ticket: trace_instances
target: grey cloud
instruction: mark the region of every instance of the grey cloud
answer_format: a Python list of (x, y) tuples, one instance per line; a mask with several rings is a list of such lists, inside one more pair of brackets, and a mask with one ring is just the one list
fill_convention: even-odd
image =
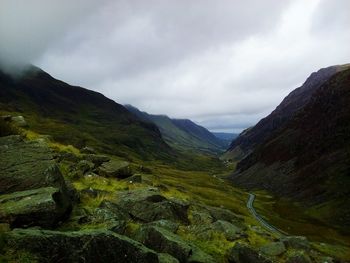
[(68, 29), (74, 28), (79, 21), (93, 11), (97, 3), (92, 0), (85, 0), (70, 1), (66, 0), (58, 1), (36, 0), (27, 1), (23, 0), (1, 0), (0, 3), (0, 66), (7, 69), (15, 68), (15, 69), (31, 62), (43, 54), (46, 49), (54, 43), (62, 38)]
[[(129, 103), (153, 114), (165, 114), (177, 118), (189, 118), (213, 130), (241, 130), (256, 123), (259, 119), (272, 111), (289, 92), (302, 84), (311, 72), (330, 65), (350, 62), (348, 0), (313, 0), (277, 1), (273, 0), (217, 1), (137, 0), (73, 1), (48, 1), (35, 0), (30, 3), (42, 3), (42, 9), (24, 4), (21, 9), (22, 18), (13, 18), (8, 14), (3, 15), (0, 10), (0, 36), (7, 39), (0, 43), (0, 60), (5, 61), (33, 62), (59, 79), (101, 92), (120, 103), (125, 104)], [(21, 24), (38, 14), (37, 23), (28, 23), (28, 32), (13, 36), (13, 32), (21, 31)], [(10, 6), (20, 0), (3, 2)], [(34, 43), (28, 49), (24, 43)], [(12, 27), (2, 26), (3, 22)], [(12, 50), (10, 42), (15, 42)], [(20, 11), (11, 11), (16, 15)]]

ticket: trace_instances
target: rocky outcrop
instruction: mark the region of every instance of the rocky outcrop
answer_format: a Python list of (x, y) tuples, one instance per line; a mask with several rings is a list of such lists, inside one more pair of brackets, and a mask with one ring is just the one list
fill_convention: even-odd
[(54, 159), (51, 150), (42, 143), (35, 141), (25, 141), (19, 136), (0, 137), (0, 165), (2, 168), (0, 171), (0, 193), (4, 195), (0, 195), (0, 221), (9, 223), (13, 227), (21, 227), (36, 226), (51, 227), (67, 216), (71, 209), (70, 193)]
[(273, 243), (269, 243), (261, 247), (260, 250), (262, 253), (268, 256), (278, 256), (282, 254), (286, 251), (286, 248), (283, 242), (271, 242)]
[(25, 251), (36, 256), (39, 262), (51, 263), (62, 262), (81, 262), (88, 263), (107, 262), (130, 263), (158, 263), (159, 261), (157, 253), (147, 248), (141, 244), (124, 236), (119, 235), (110, 231), (102, 230), (89, 230), (74, 232), (63, 232), (43, 230), (21, 229), (17, 229), (7, 233), (5, 240), (8, 247), (17, 251)]
[(70, 205), (70, 200), (63, 195), (58, 188), (50, 187), (43, 187), (38, 189), (16, 192), (0, 196), (0, 222), (7, 222), (12, 228), (19, 227), (40, 226), (49, 228), (55, 225), (67, 216), (67, 209)]
[(133, 218), (142, 222), (150, 222), (163, 219), (167, 219), (172, 221), (179, 222), (186, 224), (188, 223), (188, 219), (187, 212), (190, 205), (174, 200), (169, 200), (162, 196), (157, 188), (145, 188), (147, 189), (142, 189), (127, 191), (123, 191), (118, 193), (117, 200), (117, 204), (130, 214)]
[(178, 236), (171, 232), (167, 230), (160, 227), (154, 226), (145, 226), (140, 229), (136, 235), (136, 239), (141, 242), (148, 247), (153, 249), (159, 252), (167, 253), (177, 258), (181, 262), (188, 262), (205, 263), (214, 262), (214, 260), (208, 255), (193, 245), (185, 241)]
[(54, 159), (52, 151), (44, 145), (35, 141), (25, 141), (19, 136), (0, 137), (0, 164), (2, 168), (0, 171), (0, 193), (4, 194), (43, 187), (56, 187), (60, 189), (65, 189), (65, 183), (63, 178)]
[(229, 252), (228, 255), (228, 259), (229, 263), (271, 263), (271, 261), (249, 246), (244, 244), (236, 243), (233, 247)]
[(131, 170), (130, 163), (124, 161), (110, 160), (110, 161), (102, 163), (98, 168), (98, 174), (101, 176), (108, 177), (112, 177), (122, 179), (132, 176), (132, 172)]

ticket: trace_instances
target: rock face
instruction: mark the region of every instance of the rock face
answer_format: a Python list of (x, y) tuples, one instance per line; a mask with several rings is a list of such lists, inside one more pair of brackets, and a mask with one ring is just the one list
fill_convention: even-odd
[(50, 187), (43, 187), (38, 189), (16, 192), (0, 196), (0, 222), (7, 222), (12, 228), (20, 226), (23, 227), (33, 226), (52, 227), (66, 216), (67, 207), (69, 207), (69, 200), (64, 197), (58, 188)]
[(321, 86), (323, 84), (335, 74), (339, 71), (343, 70), (344, 66), (331, 66), (333, 67), (323, 68), (316, 72), (312, 73), (302, 86), (292, 91), (272, 113), (258, 122), (255, 126), (244, 131), (232, 142), (226, 156), (227, 159), (240, 160), (244, 158), (252, 152), (255, 148), (257, 146), (264, 142), (277, 130), (292, 118), (295, 113), (306, 105), (310, 100), (312, 96)]
[[(252, 153), (238, 164), (237, 171), (232, 177), (232, 181), (237, 185), (249, 188), (261, 188), (271, 191), (280, 196), (292, 198), (297, 201), (302, 201), (304, 205), (312, 206), (323, 203), (328, 202), (328, 206), (318, 209), (318, 218), (325, 222), (342, 227), (350, 227), (350, 209), (348, 205), (350, 193), (349, 176), (350, 163), (349, 158), (350, 136), (350, 88), (350, 69), (345, 68), (329, 79), (314, 92), (304, 107), (297, 112)], [(335, 202), (333, 206), (330, 202)]]
[(19, 136), (0, 137), (0, 165), (2, 168), (0, 171), (0, 193), (3, 194), (0, 199), (1, 206), (0, 211), (0, 220), (4, 222), (10, 223), (12, 227), (40, 225), (39, 226), (50, 227), (57, 223), (69, 213), (71, 209), (71, 203), (65, 182), (53, 158), (52, 152), (45, 146), (39, 142), (31, 141), (25, 141)]
[(100, 176), (111, 177), (122, 179), (132, 176), (132, 173), (129, 162), (123, 161), (109, 160), (111, 161), (105, 162), (98, 168), (98, 173)]
[(157, 253), (145, 247), (141, 244), (124, 236), (119, 235), (109, 231), (101, 230), (94, 230), (74, 232), (63, 232), (43, 230), (27, 230), (17, 229), (8, 233), (6, 237), (7, 246), (18, 251), (24, 250), (38, 257), (38, 262), (80, 262), (88, 263), (107, 262), (130, 263), (157, 263), (159, 262)]
[(270, 256), (278, 256), (282, 254), (286, 251), (286, 249), (283, 243), (284, 242), (274, 242), (267, 244), (260, 248), (260, 251), (264, 254)]
[(208, 255), (201, 251), (196, 247), (188, 243), (180, 238), (180, 237), (169, 231), (160, 227), (154, 226), (145, 226), (140, 229), (135, 238), (148, 247), (153, 249), (159, 252), (167, 253), (177, 258), (181, 262), (195, 262), (199, 263), (214, 262), (212, 258)]
[(271, 261), (270, 261), (262, 255), (250, 247), (249, 246), (238, 243), (236, 244), (235, 244), (233, 248), (229, 251), (228, 258), (229, 263), (271, 263)]
[(165, 219), (181, 222), (187, 224), (188, 222), (187, 212), (189, 207), (188, 204), (184, 204), (176, 201), (166, 199), (164, 196), (160, 195), (160, 192), (155, 188), (149, 188), (147, 189), (143, 189), (128, 191), (124, 191), (119, 193), (117, 198), (118, 202), (117, 204), (130, 214), (134, 218), (143, 222), (150, 222), (158, 220)]

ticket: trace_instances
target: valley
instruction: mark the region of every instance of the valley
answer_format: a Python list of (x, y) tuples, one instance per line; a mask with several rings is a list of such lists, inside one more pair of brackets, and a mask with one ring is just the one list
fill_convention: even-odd
[[(333, 109), (334, 103), (325, 104), (323, 93), (332, 88), (333, 101), (342, 98), (338, 105), (347, 102), (349, 71), (345, 65), (341, 70), (331, 69), (332, 74), (328, 75), (314, 86), (315, 93), (309, 95), (306, 104), (311, 101), (306, 113), (319, 112), (318, 106), (327, 105), (329, 112), (340, 112), (321, 136), (315, 130), (312, 121), (303, 122), (304, 118), (317, 119), (304, 113), (303, 106), (287, 103), (288, 113), (278, 111), (283, 104), (269, 117), (243, 133), (233, 141), (229, 150), (223, 154), (225, 142), (216, 137), (206, 129), (188, 120), (173, 119), (162, 115), (151, 115), (130, 106), (124, 107), (98, 93), (57, 80), (40, 69), (33, 67), (19, 80), (0, 72), (0, 164), (3, 169), (0, 173), (0, 262), (106, 262), (124, 255), (123, 262), (160, 262), (164, 263), (189, 262), (195, 263), (296, 262), (347, 262), (350, 257), (350, 247), (347, 204), (348, 196), (347, 180), (344, 171), (347, 167), (346, 151), (340, 151), (345, 144), (347, 127), (341, 120), (347, 120), (347, 110)], [(327, 159), (330, 167), (337, 167), (336, 181), (333, 177), (319, 176), (328, 186), (328, 192), (319, 191), (325, 185), (316, 183), (314, 178), (301, 178), (310, 188), (302, 188), (294, 178), (289, 160), (296, 151), (301, 159), (297, 168), (302, 167), (319, 153), (308, 136), (304, 140), (289, 131), (303, 126), (306, 122), (308, 130), (326, 145), (324, 149), (339, 151)], [(309, 156), (302, 153), (307, 139), (315, 153)], [(337, 140), (328, 138), (330, 133), (336, 135)], [(339, 217), (333, 220), (331, 213)], [(291, 142), (296, 148), (287, 146)], [(274, 113), (280, 117), (274, 120)], [(274, 126), (263, 124), (273, 122)]]

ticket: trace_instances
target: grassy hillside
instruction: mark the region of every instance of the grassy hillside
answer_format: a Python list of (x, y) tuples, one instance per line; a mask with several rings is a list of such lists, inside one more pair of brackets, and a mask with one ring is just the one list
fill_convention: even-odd
[(350, 117), (350, 69), (338, 73), (325, 83), (311, 98), (309, 103), (278, 131), (246, 158), (238, 164), (238, 171), (232, 178), (236, 184), (250, 188), (261, 188), (269, 190), (280, 196), (288, 197), (301, 202), (308, 207), (308, 213), (324, 223), (332, 226), (336, 225), (349, 233), (350, 221), (349, 197), (350, 181), (349, 173), (350, 169)]
[(225, 149), (225, 145), (223, 141), (217, 138), (205, 128), (200, 126), (189, 120), (183, 119), (172, 119), (165, 115), (154, 115), (143, 112), (134, 107), (130, 105), (125, 106), (133, 113), (143, 120), (148, 121), (155, 124), (159, 129), (165, 141), (174, 148), (183, 151), (200, 151), (206, 153), (212, 153), (216, 154), (221, 152)]
[(168, 158), (172, 151), (163, 140), (157, 127), (153, 124), (142, 121), (128, 111), (124, 107), (105, 97), (101, 94), (78, 87), (72, 86), (53, 78), (48, 74), (37, 68), (31, 67), (21, 78), (15, 78), (0, 72), (0, 110), (2, 115), (8, 114), (23, 115), (29, 122), (32, 130), (38, 132), (52, 136), (56, 141), (73, 145), (79, 148), (89, 145), (99, 150), (122, 156), (137, 155), (141, 158)]

